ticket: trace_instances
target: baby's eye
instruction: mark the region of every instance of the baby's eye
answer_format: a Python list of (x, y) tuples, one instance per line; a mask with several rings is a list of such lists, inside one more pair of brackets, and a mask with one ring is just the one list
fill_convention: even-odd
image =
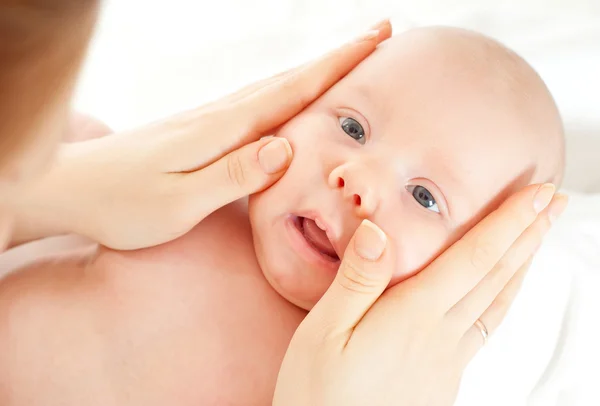
[(421, 205), (427, 209), (435, 212), (440, 213), (438, 206), (431, 192), (424, 187), (419, 185), (409, 186), (408, 189), (412, 194), (416, 201)]
[(340, 117), (339, 121), (342, 128), (347, 134), (361, 144), (365, 144), (365, 133), (363, 128), (360, 123), (355, 120), (351, 118), (345, 117)]

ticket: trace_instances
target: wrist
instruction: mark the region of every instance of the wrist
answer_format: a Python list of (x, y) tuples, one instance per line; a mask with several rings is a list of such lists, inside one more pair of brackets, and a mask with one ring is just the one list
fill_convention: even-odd
[(52, 215), (51, 210), (47, 210), (43, 204), (35, 204), (26, 199), (19, 199), (19, 203), (11, 207), (13, 215), (12, 231), (8, 246), (10, 248), (32, 241), (52, 236), (64, 234), (68, 232), (68, 228), (61, 222), (60, 218)]
[(47, 221), (48, 217), (44, 216), (43, 213), (34, 211), (23, 211), (21, 209), (15, 217), (11, 236), (7, 248), (8, 249), (33, 241), (53, 236), (61, 235), (68, 233), (67, 229), (63, 227), (55, 221)]
[(69, 206), (76, 197), (72, 195), (78, 191), (65, 189), (69, 182), (65, 179), (60, 179), (65, 175), (60, 173), (60, 169), (55, 165), (38, 178), (24, 186), (16, 198), (8, 202), (8, 210), (13, 216), (12, 233), (8, 248), (47, 237), (70, 233), (80, 232), (73, 226), (73, 211)]

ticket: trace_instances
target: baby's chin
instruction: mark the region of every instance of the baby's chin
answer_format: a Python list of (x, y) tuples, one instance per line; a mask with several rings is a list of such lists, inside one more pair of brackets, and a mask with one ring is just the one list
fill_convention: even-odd
[(304, 292), (300, 292), (296, 289), (290, 289), (280, 283), (274, 278), (267, 273), (263, 271), (263, 274), (270, 285), (283, 299), (300, 308), (305, 310), (310, 311), (322, 296), (322, 294), (317, 295), (313, 294), (307, 294)]
[(282, 264), (269, 263), (264, 256), (259, 253), (256, 246), (257, 261), (266, 280), (270, 285), (282, 298), (298, 307), (308, 311), (319, 301), (329, 286), (330, 282), (312, 280), (310, 276), (313, 270), (304, 270), (305, 272), (292, 266), (281, 266)]

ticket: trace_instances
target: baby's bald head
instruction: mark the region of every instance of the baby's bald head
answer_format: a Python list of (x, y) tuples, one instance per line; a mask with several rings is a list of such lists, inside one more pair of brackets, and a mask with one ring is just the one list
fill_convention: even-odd
[(529, 183), (551, 182), (559, 185), (563, 178), (565, 161), (563, 124), (557, 107), (553, 98), (544, 82), (534, 69), (520, 56), (496, 40), (475, 32), (463, 29), (447, 27), (426, 27), (412, 30), (390, 40), (386, 45), (392, 48), (405, 47), (407, 42), (411, 42), (422, 49), (425, 54), (432, 53), (435, 62), (441, 62), (451, 75), (469, 87), (470, 91), (481, 92), (481, 101), (488, 104), (493, 108), (503, 109), (517, 122), (522, 130), (515, 133), (495, 133), (495, 135), (508, 138), (516, 137), (516, 143), (526, 152), (533, 164)]
[[(396, 255), (396, 265), (391, 284), (399, 282), (421, 269), (509, 196), (529, 183), (560, 182), (564, 160), (562, 126), (558, 111), (545, 85), (532, 68), (516, 54), (490, 38), (464, 30), (438, 27), (412, 30), (383, 42), (375, 52), (311, 105), (279, 130), (276, 135), (286, 138), (294, 150), (294, 159), (286, 173), (275, 185), (250, 198), (249, 210), (257, 257), (268, 280), (280, 294), (297, 305), (309, 309), (327, 289), (335, 273), (287, 243), (291, 234), (315, 248), (313, 236), (320, 235), (317, 257), (330, 262), (332, 251), (343, 252), (363, 218), (367, 218), (383, 228)], [(303, 218), (307, 213), (315, 213), (329, 231), (325, 237), (319, 225)]]

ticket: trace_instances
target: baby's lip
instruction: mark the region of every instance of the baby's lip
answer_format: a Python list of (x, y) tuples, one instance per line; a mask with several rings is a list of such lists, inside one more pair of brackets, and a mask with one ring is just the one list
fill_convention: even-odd
[(335, 237), (339, 234), (335, 228), (334, 229), (333, 223), (324, 218), (321, 214), (315, 211), (306, 211), (293, 215), (299, 217), (303, 217), (312, 220), (316, 223), (319, 228), (324, 229), (325, 233), (331, 244), (335, 252), (339, 259), (341, 259), (343, 252), (340, 247), (339, 240)]

